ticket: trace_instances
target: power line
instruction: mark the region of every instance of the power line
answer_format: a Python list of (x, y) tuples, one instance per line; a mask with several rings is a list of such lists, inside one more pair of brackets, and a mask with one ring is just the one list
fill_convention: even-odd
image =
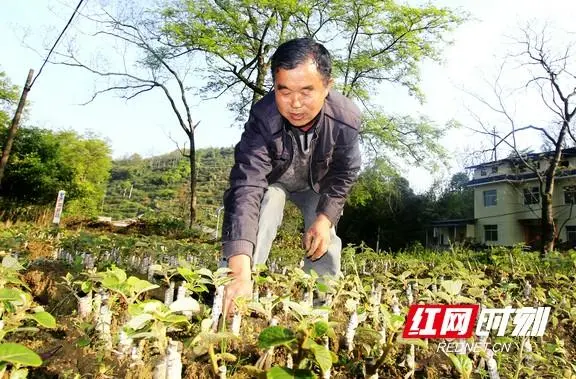
[[(530, 212), (532, 211), (530, 210), (519, 210), (517, 211), (516, 211), (500, 214), (486, 216), (474, 218), (475, 220), (479, 220), (491, 218), (495, 218), (505, 216)], [(560, 208), (560, 207), (564, 208), (568, 206), (572, 206), (574, 204), (560, 204), (558, 205), (553, 205), (552, 208)]]
[(29, 87), (31, 88), (41, 73), (49, 58), (55, 48), (65, 32), (71, 23), (75, 15), (77, 14), (80, 7), (84, 1), (85, 0), (80, 0), (74, 11), (72, 15), (63, 29), (50, 50), (44, 61), (37, 74), (34, 78), (32, 82)]

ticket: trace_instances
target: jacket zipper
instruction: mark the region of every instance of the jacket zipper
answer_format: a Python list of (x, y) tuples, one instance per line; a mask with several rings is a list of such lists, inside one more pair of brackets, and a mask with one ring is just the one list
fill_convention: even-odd
[(317, 130), (315, 130), (314, 133), (312, 140), (310, 142), (310, 149), (309, 170), (309, 182), (310, 186), (315, 193), (319, 193), (320, 192), (315, 189), (313, 178), (312, 169), (312, 163), (314, 159), (314, 149), (316, 144), (317, 136), (318, 138)]

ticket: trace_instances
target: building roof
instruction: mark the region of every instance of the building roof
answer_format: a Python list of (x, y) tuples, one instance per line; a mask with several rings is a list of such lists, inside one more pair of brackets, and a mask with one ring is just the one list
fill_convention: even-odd
[[(514, 163), (521, 162), (520, 157), (508, 157), (503, 159), (494, 161), (487, 162), (476, 165), (466, 167), (466, 169), (472, 169), (486, 167), (490, 167), (504, 163), (509, 162)], [(553, 155), (555, 151), (546, 151), (548, 152), (531, 153), (523, 154), (522, 157), (525, 160), (539, 160), (543, 158), (549, 157)], [(576, 156), (576, 148), (567, 148), (562, 150), (562, 156), (567, 158)]]
[[(506, 174), (491, 176), (484, 177), (470, 180), (466, 185), (467, 187), (471, 187), (489, 183), (504, 182), (517, 182), (528, 181), (537, 179), (536, 173), (532, 172), (517, 174)], [(555, 178), (562, 178), (576, 176), (576, 168), (571, 170), (563, 170), (556, 173)]]

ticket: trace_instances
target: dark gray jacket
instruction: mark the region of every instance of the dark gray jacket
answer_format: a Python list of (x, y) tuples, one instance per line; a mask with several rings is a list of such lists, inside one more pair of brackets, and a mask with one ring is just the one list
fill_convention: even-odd
[[(269, 184), (275, 183), (292, 162), (292, 142), (283, 118), (278, 111), (275, 101), (274, 93), (270, 92), (253, 106), (240, 141), (235, 147), (235, 163), (230, 174), (230, 186), (224, 195), (224, 204), (225, 210), (222, 231), (225, 258), (238, 254), (247, 254), (251, 257), (257, 234), (260, 205), (263, 195)], [(325, 214), (333, 224), (337, 223), (349, 192), (358, 175), (361, 161), (358, 136), (361, 120), (360, 110), (352, 101), (335, 91), (330, 91), (323, 107), (311, 142), (310, 185), (321, 197), (316, 212)]]

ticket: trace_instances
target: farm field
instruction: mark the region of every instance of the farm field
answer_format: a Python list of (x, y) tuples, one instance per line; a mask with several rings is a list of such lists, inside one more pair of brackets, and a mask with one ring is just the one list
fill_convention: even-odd
[[(576, 378), (576, 252), (554, 253), (543, 259), (536, 253), (500, 248), (477, 252), (460, 249), (435, 254), (420, 247), (394, 254), (378, 254), (363, 246), (348, 246), (343, 253), (343, 278), (320, 278), (299, 269), (300, 251), (286, 243), (275, 247), (268, 267), (259, 267), (254, 274), (254, 298), (237, 304), (239, 312), (228, 319), (220, 317), (222, 292), (227, 279), (225, 270), (217, 270), (218, 244), (199, 240), (177, 240), (85, 230), (79, 231), (50, 229), (24, 225), (0, 230), (1, 273), (0, 278), (1, 307), (0, 360), (4, 377), (57, 378), (250, 378), (255, 377), (284, 378)], [(457, 341), (403, 338), (402, 334), (411, 304), (478, 304), (486, 308), (551, 307), (543, 337), (512, 337), (512, 321), (504, 336), (496, 336), (496, 329), (489, 336)], [(442, 351), (441, 346), (464, 346), (483, 346), (469, 351)]]

